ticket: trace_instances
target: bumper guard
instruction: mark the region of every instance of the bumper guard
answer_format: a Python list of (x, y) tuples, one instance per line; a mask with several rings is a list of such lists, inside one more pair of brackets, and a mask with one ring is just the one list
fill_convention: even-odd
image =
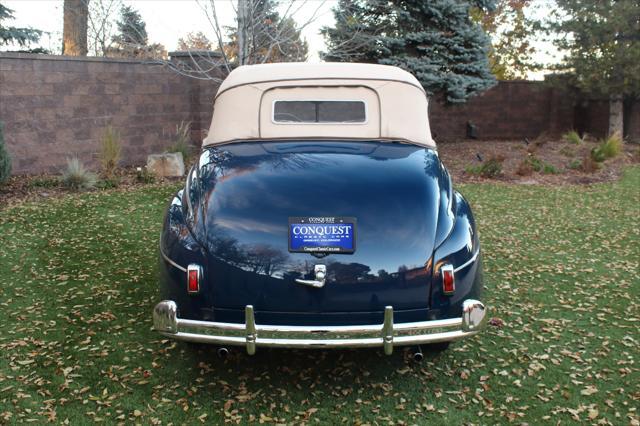
[(166, 300), (157, 304), (153, 313), (154, 329), (163, 335), (177, 340), (222, 345), (245, 346), (249, 355), (255, 354), (256, 346), (269, 347), (302, 348), (338, 348), (383, 347), (385, 354), (391, 355), (395, 346), (427, 344), (457, 340), (477, 334), (485, 325), (487, 318), (485, 306), (478, 300), (468, 299), (463, 302), (463, 313), (461, 318), (457, 318), (394, 324), (393, 306), (385, 307), (383, 324), (369, 325), (329, 326), (309, 326), (263, 325), (256, 324), (253, 305), (245, 306), (245, 323), (227, 323), (182, 319), (177, 317), (177, 306), (174, 301)]

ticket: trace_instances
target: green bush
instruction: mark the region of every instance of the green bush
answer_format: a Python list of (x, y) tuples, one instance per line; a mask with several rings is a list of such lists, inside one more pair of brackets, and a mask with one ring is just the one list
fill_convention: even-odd
[(95, 174), (87, 170), (79, 159), (74, 157), (67, 159), (67, 166), (61, 177), (62, 184), (67, 188), (74, 191), (85, 190), (95, 187), (97, 180), (97, 178)]
[(182, 121), (179, 125), (176, 125), (175, 141), (173, 145), (168, 148), (168, 153), (175, 153), (179, 152), (182, 154), (185, 164), (190, 157), (192, 149), (192, 146), (190, 145), (191, 137), (191, 122), (186, 122)]
[(545, 174), (558, 174), (559, 172), (556, 167), (549, 163), (547, 163), (545, 162), (542, 169), (542, 173)]
[(578, 159), (574, 159), (568, 164), (568, 168), (572, 170), (578, 170), (582, 168), (582, 161)]
[(9, 178), (11, 173), (11, 159), (6, 149), (4, 141), (3, 130), (3, 125), (0, 121), (0, 185), (4, 184)]
[(46, 189), (55, 188), (60, 186), (60, 180), (54, 177), (48, 177), (40, 177), (32, 179), (27, 185), (31, 188), (42, 188)]
[(117, 188), (120, 184), (120, 180), (119, 178), (114, 176), (115, 177), (108, 178), (104, 178), (98, 181), (95, 185), (97, 188), (102, 189), (110, 189)]
[(491, 158), (479, 165), (475, 166), (469, 166), (465, 169), (467, 173), (474, 175), (478, 175), (487, 178), (494, 178), (500, 176), (502, 173), (502, 164), (504, 160), (504, 157), (498, 156)]
[(562, 136), (562, 139), (568, 142), (573, 144), (578, 145), (582, 144), (584, 140), (577, 132), (572, 130), (566, 133)]
[(99, 159), (102, 169), (103, 176), (107, 179), (112, 179), (120, 161), (122, 148), (121, 145), (119, 132), (110, 126), (105, 129), (101, 142), (101, 150), (99, 155)]
[(602, 162), (607, 159), (615, 157), (621, 153), (623, 148), (623, 143), (622, 139), (619, 134), (614, 134), (601, 142), (601, 144), (595, 148), (592, 149), (591, 153), (591, 157), (594, 161), (598, 162)]

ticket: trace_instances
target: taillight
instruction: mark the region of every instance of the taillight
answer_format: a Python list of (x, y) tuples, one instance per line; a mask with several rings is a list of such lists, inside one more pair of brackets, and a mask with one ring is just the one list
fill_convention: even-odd
[(446, 295), (452, 295), (455, 291), (455, 281), (454, 270), (453, 265), (449, 264), (441, 266), (441, 270), (443, 293)]
[(194, 264), (189, 264), (187, 268), (187, 289), (189, 294), (194, 294), (199, 292), (200, 288), (200, 282), (202, 278), (202, 269), (200, 265)]

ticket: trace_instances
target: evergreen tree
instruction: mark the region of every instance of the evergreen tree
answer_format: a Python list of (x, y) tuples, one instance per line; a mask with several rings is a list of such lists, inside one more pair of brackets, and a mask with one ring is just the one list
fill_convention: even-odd
[(146, 24), (142, 18), (138, 11), (129, 6), (123, 5), (120, 10), (120, 19), (116, 22), (119, 34), (113, 37), (114, 42), (122, 46), (146, 46), (148, 42), (148, 37), (146, 29)]
[(555, 40), (556, 46), (567, 53), (561, 68), (566, 71), (573, 84), (583, 91), (595, 96), (608, 97), (610, 101), (609, 122), (609, 133), (622, 135), (624, 126), (623, 101), (626, 100), (630, 103), (640, 97), (640, 2), (629, 0), (602, 0), (596, 1), (574, 0), (555, 0), (559, 8), (549, 25), (550, 29), (558, 34)]
[(30, 28), (22, 28), (7, 26), (2, 22), (5, 21), (14, 19), (13, 10), (10, 9), (0, 4), (0, 46), (7, 45), (15, 43), (22, 47), (28, 46), (29, 44), (38, 42), (42, 34), (42, 31)]
[(490, 40), (478, 24), (472, 21), (470, 14), (472, 6), (485, 10), (493, 8), (493, 0), (389, 0), (357, 0), (351, 1), (341, 0), (335, 9), (336, 27), (321, 30), (327, 39), (328, 51), (322, 57), (330, 61), (362, 61), (399, 66), (415, 75), (429, 95), (438, 95), (450, 103), (465, 102), (468, 98), (486, 90), (495, 84), (495, 79), (490, 71), (487, 55)]
[(3, 124), (4, 123), (0, 122), (0, 185), (4, 184), (8, 179), (11, 173), (11, 159), (6, 149), (4, 141), (3, 128)]
[(139, 12), (129, 6), (122, 6), (120, 10), (120, 17), (116, 23), (119, 32), (112, 38), (114, 45), (107, 49), (107, 56), (113, 56), (143, 58), (162, 58), (166, 57), (166, 51), (163, 45), (157, 43), (151, 44), (148, 43), (148, 35), (146, 29), (146, 25)]

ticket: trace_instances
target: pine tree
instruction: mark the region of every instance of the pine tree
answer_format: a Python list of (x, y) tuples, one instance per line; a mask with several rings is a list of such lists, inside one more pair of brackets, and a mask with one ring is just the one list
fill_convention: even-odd
[(0, 185), (4, 184), (8, 179), (11, 173), (11, 159), (6, 149), (4, 141), (3, 128), (3, 124), (4, 123), (0, 122)]
[(129, 6), (125, 5), (121, 7), (120, 14), (120, 18), (117, 22), (118, 34), (112, 38), (114, 42), (122, 46), (146, 46), (148, 42), (148, 37), (146, 29), (146, 25), (139, 12)]
[(0, 46), (16, 43), (21, 47), (27, 46), (31, 43), (38, 42), (42, 34), (42, 31), (29, 28), (21, 28), (3, 25), (3, 21), (8, 20), (14, 20), (13, 11), (12, 10), (0, 4)]
[(146, 25), (139, 12), (129, 6), (122, 6), (120, 10), (120, 18), (116, 23), (119, 33), (112, 38), (114, 45), (106, 50), (107, 56), (129, 57), (142, 58), (162, 58), (166, 56), (166, 51), (163, 45), (157, 43), (151, 44), (148, 43), (148, 35), (146, 29)]
[(470, 97), (483, 92), (495, 84), (495, 79), (490, 71), (487, 56), (489, 39), (480, 26), (472, 21), (470, 14), (472, 6), (482, 9), (492, 9), (494, 0), (393, 0), (389, 1), (373, 0), (361, 0), (351, 1), (341, 0), (335, 9), (336, 27), (322, 29), (327, 40), (328, 52), (322, 56), (325, 60), (338, 61), (362, 61), (399, 66), (415, 75), (429, 95), (440, 96), (450, 103), (464, 102)]

